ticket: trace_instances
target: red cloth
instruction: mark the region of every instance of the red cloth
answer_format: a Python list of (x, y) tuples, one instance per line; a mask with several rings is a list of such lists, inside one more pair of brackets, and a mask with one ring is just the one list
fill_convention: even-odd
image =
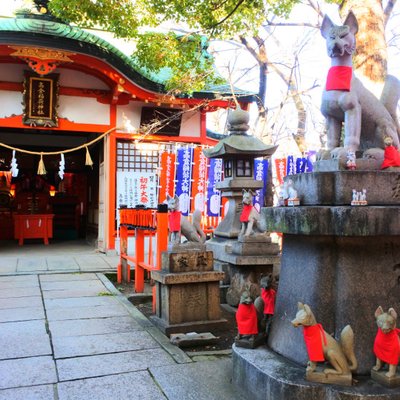
[(380, 169), (384, 169), (390, 167), (399, 167), (400, 165), (400, 154), (396, 148), (395, 146), (391, 145), (385, 147), (384, 155), (384, 159)]
[(329, 69), (327, 77), (326, 86), (327, 91), (333, 90), (337, 90), (350, 91), (351, 86), (352, 72), (352, 67), (348, 66), (334, 66)]
[(276, 292), (274, 289), (270, 288), (271, 289), (266, 289), (262, 288), (261, 291), (261, 296), (264, 302), (264, 314), (271, 315), (275, 314), (274, 313), (275, 301), (276, 296)]
[(303, 333), (307, 351), (310, 361), (316, 362), (325, 360), (323, 353), (322, 338), (325, 345), (327, 344), (326, 339), (325, 333), (323, 329), (321, 324), (317, 324), (312, 326), (304, 326)]
[(377, 358), (388, 364), (397, 365), (399, 361), (400, 355), (400, 349), (399, 336), (400, 329), (396, 328), (390, 332), (385, 334), (379, 327), (375, 340), (373, 349), (375, 354)]
[(179, 211), (173, 211), (169, 213), (168, 218), (168, 225), (170, 232), (175, 232), (180, 231), (181, 227), (181, 212)]
[(248, 222), (249, 220), (249, 216), (251, 211), (253, 207), (252, 205), (244, 205), (243, 208), (240, 218), (240, 222)]
[(257, 316), (256, 309), (254, 304), (244, 304), (240, 303), (238, 307), (236, 314), (236, 318), (238, 329), (239, 334), (244, 335), (254, 335), (258, 334), (257, 320)]

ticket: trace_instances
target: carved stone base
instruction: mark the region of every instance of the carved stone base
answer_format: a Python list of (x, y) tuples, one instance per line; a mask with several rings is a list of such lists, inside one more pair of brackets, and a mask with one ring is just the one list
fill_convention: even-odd
[(196, 251), (206, 251), (206, 246), (205, 244), (193, 242), (175, 243), (170, 242), (169, 244), (168, 242), (168, 247), (167, 251), (170, 252), (175, 252)]
[(371, 369), (371, 378), (375, 381), (387, 387), (393, 388), (394, 387), (400, 387), (400, 374), (397, 373), (394, 377), (390, 377), (390, 378), (385, 375), (387, 373), (387, 369), (383, 369), (379, 371), (374, 371), (376, 370)]
[(235, 338), (235, 345), (239, 347), (241, 347), (249, 349), (253, 349), (260, 346), (265, 344), (266, 338), (264, 334), (260, 334), (256, 336), (252, 336), (249, 338)]
[(321, 365), (322, 366), (317, 366), (316, 370), (312, 372), (306, 370), (306, 380), (313, 382), (328, 384), (332, 384), (344, 386), (352, 386), (352, 377), (351, 373), (347, 374), (340, 375), (330, 374), (325, 374), (323, 371), (325, 366)]

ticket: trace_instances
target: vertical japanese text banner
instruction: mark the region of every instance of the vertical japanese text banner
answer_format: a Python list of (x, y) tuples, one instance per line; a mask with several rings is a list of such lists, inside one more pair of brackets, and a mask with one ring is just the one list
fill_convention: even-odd
[(220, 191), (215, 188), (216, 183), (220, 182), (222, 179), (223, 166), (222, 159), (210, 159), (209, 169), (208, 176), (207, 199), (207, 215), (211, 217), (220, 217), (221, 196)]
[(175, 161), (176, 157), (175, 154), (167, 152), (163, 152), (160, 157), (160, 162), (159, 185), (159, 190), (158, 203), (163, 203), (166, 199), (168, 193), (171, 197), (174, 195), (175, 187), (174, 181), (175, 177)]
[(191, 204), (191, 212), (194, 212), (196, 209), (202, 212), (205, 210), (206, 184), (207, 180), (207, 159), (204, 154), (201, 147), (198, 146), (194, 148), (193, 155), (192, 183), (191, 196), (192, 197)]
[(260, 160), (254, 159), (254, 180), (258, 180), (263, 182), (263, 188), (256, 190), (256, 194), (254, 197), (253, 204), (259, 213), (262, 206), (264, 206), (264, 201), (266, 190), (267, 181), (268, 175), (268, 160)]
[(175, 193), (179, 198), (180, 211), (183, 215), (189, 215), (190, 203), (191, 172), (192, 168), (193, 148), (186, 147), (178, 149), (177, 153), (176, 182)]
[(283, 183), (283, 179), (286, 175), (286, 158), (283, 158), (279, 159), (275, 159), (276, 175), (277, 180), (279, 185), (282, 185)]
[(287, 171), (286, 175), (294, 175), (296, 172), (296, 166), (294, 161), (294, 157), (293, 155), (289, 155), (287, 159)]

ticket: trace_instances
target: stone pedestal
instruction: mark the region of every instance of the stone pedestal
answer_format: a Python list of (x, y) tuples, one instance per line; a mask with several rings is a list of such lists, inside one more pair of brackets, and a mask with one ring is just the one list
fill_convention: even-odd
[(227, 321), (221, 318), (219, 283), (224, 277), (224, 272), (213, 271), (213, 254), (209, 251), (199, 251), (178, 250), (171, 252), (163, 252), (162, 257), (162, 269), (158, 271), (152, 271), (152, 278), (156, 283), (156, 316), (152, 317), (152, 321), (166, 334), (178, 333), (211, 331), (215, 328), (219, 328), (225, 325)]
[[(290, 365), (293, 361), (305, 369), (308, 359), (301, 329), (294, 329), (290, 322), (295, 317), (298, 301), (309, 304), (318, 321), (327, 332), (332, 332), (337, 338), (345, 325), (350, 324), (353, 329), (355, 338), (355, 352), (359, 366), (356, 372), (355, 380), (362, 376), (368, 376), (376, 361), (372, 350), (377, 329), (374, 313), (379, 305), (396, 308), (399, 299), (400, 259), (400, 175), (394, 172), (368, 171), (343, 171), (305, 174), (290, 176), (299, 193), (303, 206), (292, 208), (286, 207), (266, 208), (262, 210), (262, 216), (266, 221), (269, 230), (283, 233), (283, 245), (279, 286), (274, 317), (268, 343), (273, 352), (282, 356), (282, 362)], [(367, 189), (368, 206), (350, 206), (353, 187), (357, 190)], [(303, 397), (306, 398), (331, 399), (327, 392), (321, 397)], [(293, 398), (276, 396), (274, 400), (285, 400)], [(400, 397), (375, 397), (399, 399)]]

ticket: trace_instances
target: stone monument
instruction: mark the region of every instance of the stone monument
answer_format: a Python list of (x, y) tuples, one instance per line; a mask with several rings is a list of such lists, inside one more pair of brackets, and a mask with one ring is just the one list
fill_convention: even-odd
[(254, 179), (254, 159), (258, 157), (269, 157), (276, 151), (276, 146), (267, 145), (258, 139), (247, 134), (249, 118), (249, 113), (239, 108), (229, 114), (228, 120), (229, 128), (229, 135), (212, 148), (203, 151), (207, 158), (222, 158), (224, 163), (224, 180), (216, 185), (222, 196), (228, 198), (228, 210), (225, 216), (214, 232), (213, 238), (207, 242), (207, 249), (213, 251), (215, 267), (227, 274), (224, 283), (229, 285), (226, 301), (233, 306), (237, 306), (240, 301), (241, 294), (246, 288), (255, 299), (259, 293), (259, 282), (261, 274), (271, 272), (279, 263), (279, 245), (272, 243), (269, 233), (240, 234), (242, 228), (241, 217), (244, 197), (243, 188), (246, 192), (254, 191), (263, 187), (263, 182)]
[[(332, 60), (332, 66), (347, 71), (346, 87), (339, 87), (328, 80), (323, 96), (321, 109), (327, 119), (328, 150), (322, 155), (332, 159), (318, 160), (312, 173), (290, 176), (298, 192), (301, 207), (263, 208), (262, 214), (269, 230), (284, 233), (279, 287), (274, 317), (268, 342), (269, 348), (260, 349), (257, 356), (245, 349), (233, 348), (234, 382), (247, 390), (254, 399), (283, 400), (316, 399), (377, 400), (400, 399), (400, 388), (388, 388), (373, 381), (370, 376), (371, 370), (376, 364), (373, 349), (376, 332), (373, 310), (380, 304), (395, 306), (399, 298), (400, 262), (400, 174), (389, 169), (380, 170), (384, 156), (384, 135), (391, 137), (395, 146), (399, 147), (399, 135), (396, 128), (395, 113), (398, 96), (398, 80), (388, 76), (381, 102), (358, 81), (352, 73), (351, 54), (355, 47), (354, 36), (357, 31), (357, 22), (351, 12), (342, 26), (336, 26), (325, 16), (321, 30), (327, 41), (328, 53)], [(310, 383), (305, 380), (304, 371), (308, 359), (301, 332), (293, 330), (289, 317), (298, 301), (308, 303), (327, 332), (333, 332), (336, 338), (348, 323), (355, 333), (354, 352), (358, 363), (352, 387)], [(344, 141), (339, 140), (342, 123), (344, 122)], [(353, 200), (353, 192), (357, 193), (357, 199)], [(363, 151), (364, 158), (358, 158)]]
[(203, 332), (208, 331), (225, 326), (227, 321), (221, 318), (219, 282), (223, 279), (224, 273), (213, 270), (213, 255), (211, 251), (189, 249), (178, 251), (176, 250), (164, 252), (162, 256), (162, 270), (152, 271), (152, 277), (156, 284), (156, 315), (150, 318), (167, 336), (172, 333)]

